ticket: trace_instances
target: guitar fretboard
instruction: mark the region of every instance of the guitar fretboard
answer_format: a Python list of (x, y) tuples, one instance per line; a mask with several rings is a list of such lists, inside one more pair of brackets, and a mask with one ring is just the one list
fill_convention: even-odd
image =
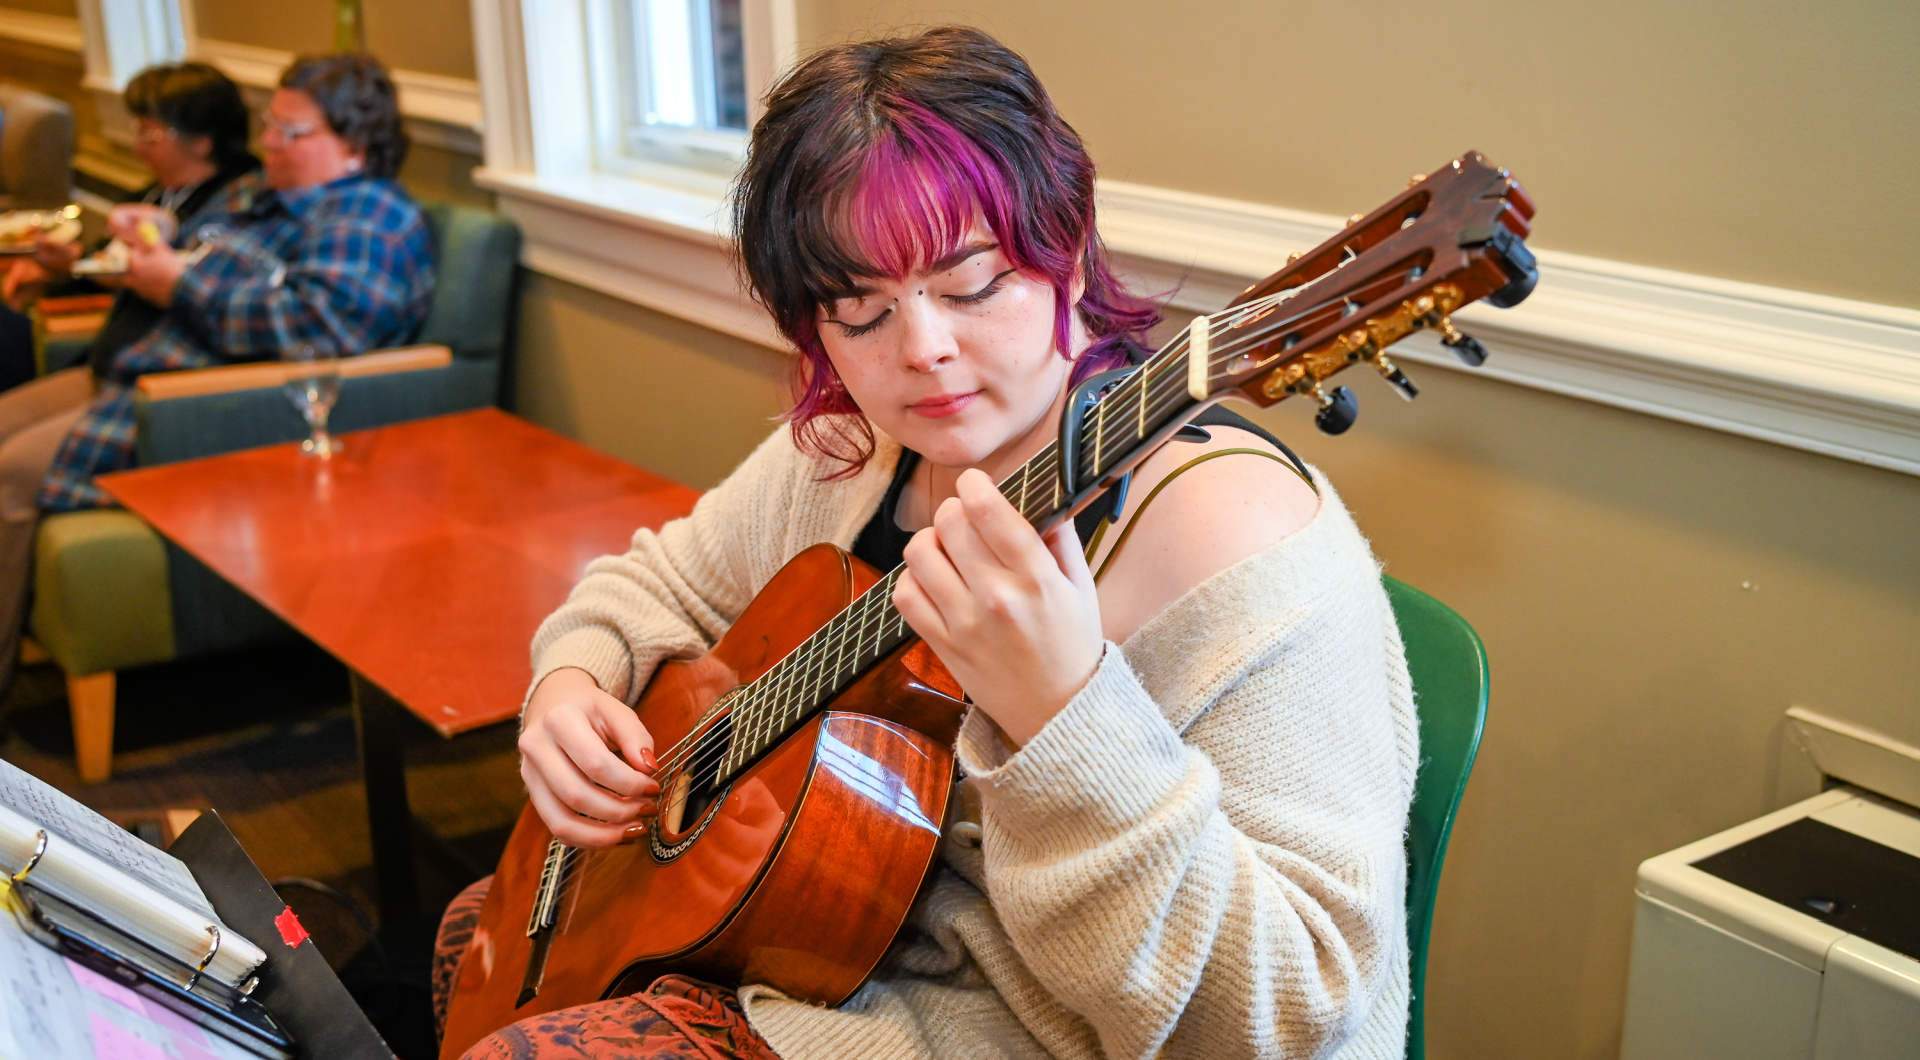
[[(1252, 349), (1290, 321), (1272, 319), (1270, 310), (1295, 292), (1289, 291), (1211, 315), (1201, 327), (1202, 333), (1232, 334), (1234, 329), (1254, 324), (1225, 344), (1194, 349), (1191, 330), (1185, 331), (1107, 391), (1085, 415), (1076, 450), (1078, 495), (1068, 497), (1060, 473), (1060, 443), (1053, 441), (998, 485), (1001, 491), (1033, 526), (1043, 527), (1096, 491), (1098, 481), (1140, 460), (1149, 441), (1194, 415), (1202, 400), (1194, 392), (1198, 380), (1211, 395), (1227, 377), (1215, 365), (1233, 359), (1236, 349)], [(717, 782), (730, 780), (851, 682), (914, 635), (890, 601), (902, 568), (888, 573), (758, 679), (738, 689), (722, 703), (732, 714), (732, 737), (715, 770)], [(1198, 375), (1190, 361), (1200, 360)]]

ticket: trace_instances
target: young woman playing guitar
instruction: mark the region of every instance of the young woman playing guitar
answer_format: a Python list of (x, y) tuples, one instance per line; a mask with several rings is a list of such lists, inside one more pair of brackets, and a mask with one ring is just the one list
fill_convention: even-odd
[[(1042, 537), (994, 486), (1054, 438), (1072, 385), (1133, 358), (1156, 314), (1115, 280), (1094, 230), (1093, 164), (1024, 61), (982, 32), (945, 27), (915, 37), (833, 47), (807, 60), (772, 92), (736, 195), (739, 250), (752, 288), (804, 359), (790, 419), (685, 519), (636, 536), (629, 554), (600, 559), (534, 639), (535, 683), (524, 713), (521, 771), (540, 819), (564, 843), (595, 849), (643, 837), (660, 803), (654, 743), (630, 706), (660, 660), (705, 653), (785, 561), (816, 541), (833, 541), (883, 570), (907, 563), (893, 601), (975, 703), (956, 744), (965, 780), (946, 825), (940, 865), (907, 930), (867, 984), (838, 1010), (806, 1005), (749, 982), (737, 993), (671, 975), (640, 994), (523, 1019), (466, 1054), (489, 1057), (1077, 1057), (1401, 1056), (1408, 1001), (1402, 839), (1417, 760), (1417, 729), (1400, 640), (1370, 550), (1330, 485), (1255, 427), (1219, 409), (1202, 416), (1211, 440), (1170, 442), (1138, 468), (1125, 500), (1110, 495)], [(458, 899), (444, 926), (437, 981), (450, 982), (486, 881)]]

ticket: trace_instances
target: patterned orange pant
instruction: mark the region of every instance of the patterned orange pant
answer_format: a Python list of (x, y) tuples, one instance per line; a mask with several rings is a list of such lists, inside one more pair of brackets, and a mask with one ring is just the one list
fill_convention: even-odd
[[(763, 1038), (749, 1026), (732, 991), (677, 975), (659, 978), (643, 993), (529, 1017), (489, 1036), (464, 1054), (463, 1060), (732, 1060), (780, 1060)], [(468, 887), (451, 903), (440, 924), (433, 964), (433, 997), (436, 1019), (444, 1029), (447, 1002), (460, 962), (470, 942), (491, 880), (490, 876)]]

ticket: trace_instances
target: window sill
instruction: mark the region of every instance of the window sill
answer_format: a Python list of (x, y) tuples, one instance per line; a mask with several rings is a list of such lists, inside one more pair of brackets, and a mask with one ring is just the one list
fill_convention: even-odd
[[(1512, 311), (1470, 306), (1459, 318), (1494, 355), (1475, 374), (1920, 476), (1920, 312), (1550, 251), (1538, 251), (1543, 276), (1536, 294)], [(560, 181), (482, 168), (475, 181), (499, 193), (501, 210), (523, 226), (526, 267), (778, 350), (787, 346), (739, 285), (727, 249), (724, 191), (613, 177)], [(1342, 227), (1338, 218), (1136, 185), (1103, 181), (1099, 199), (1101, 232), (1122, 271), (1138, 291), (1175, 291), (1173, 306), (1193, 312), (1214, 310), (1285, 261), (1288, 253), (1315, 245)], [(1402, 358), (1458, 370), (1462, 366), (1425, 333), (1397, 348)]]
[(483, 167), (474, 171), (475, 184), (496, 192), (500, 211), (520, 224), (523, 235), (523, 265), (533, 270), (778, 350), (788, 348), (762, 310), (744, 292), (733, 269), (728, 248), (725, 193), (718, 186), (707, 188), (612, 176), (553, 179)]

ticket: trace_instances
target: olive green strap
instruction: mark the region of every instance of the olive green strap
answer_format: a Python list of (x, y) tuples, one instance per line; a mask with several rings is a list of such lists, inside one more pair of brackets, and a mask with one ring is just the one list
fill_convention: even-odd
[[(1257, 455), (1280, 463), (1299, 476), (1318, 495), (1318, 490), (1312, 479), (1291, 462), (1276, 454), (1265, 450), (1243, 447), (1236, 447), (1209, 452), (1186, 462), (1165, 476), (1134, 509), (1114, 548), (1107, 556), (1094, 576), (1096, 582), (1101, 578), (1123, 547), (1141, 515), (1166, 486), (1183, 473), (1200, 464), (1216, 458), (1238, 454)], [(1089, 559), (1096, 553), (1109, 523), (1104, 520), (1087, 546), (1086, 553)]]

